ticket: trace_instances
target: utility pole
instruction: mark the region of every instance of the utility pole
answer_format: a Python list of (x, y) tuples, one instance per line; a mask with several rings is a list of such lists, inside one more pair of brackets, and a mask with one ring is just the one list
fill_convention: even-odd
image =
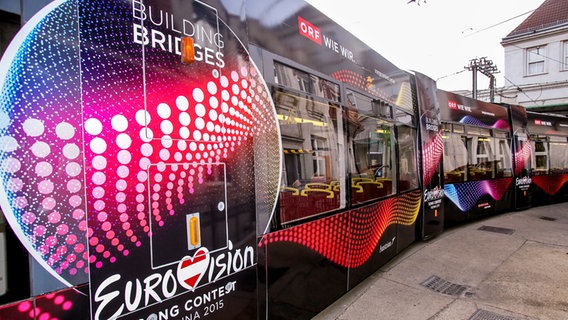
[(494, 102), (495, 90), (495, 78), (494, 74), (499, 72), (496, 65), (494, 65), (492, 60), (487, 59), (487, 57), (480, 58), (475, 58), (470, 60), (470, 64), (464, 68), (473, 72), (472, 81), (473, 81), (472, 94), (473, 99), (477, 99), (477, 72), (479, 72), (486, 76), (490, 79), (490, 83), (489, 87), (490, 91), (490, 102)]

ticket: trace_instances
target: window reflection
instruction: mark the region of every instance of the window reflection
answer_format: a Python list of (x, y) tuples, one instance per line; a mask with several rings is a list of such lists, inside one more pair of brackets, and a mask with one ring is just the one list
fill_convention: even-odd
[(338, 106), (327, 102), (319, 101), (310, 96), (293, 93), (283, 90), (277, 90), (274, 94), (274, 98), (279, 121), (282, 138), (284, 156), (282, 186), (280, 197), (280, 217), (282, 223), (295, 221), (340, 208), (342, 171), (337, 164), (345, 162), (338, 138), (337, 123), (342, 123), (342, 114)]
[(353, 162), (351, 166), (351, 200), (355, 204), (393, 194), (396, 188), (395, 169), (394, 131), (392, 125), (378, 119), (364, 116), (359, 119), (360, 126), (352, 140)]
[(468, 172), (470, 180), (481, 180), (493, 178), (494, 172), (494, 150), (493, 152), (494, 139), (490, 137), (468, 137), (466, 139), (468, 146), (470, 158), (468, 168)]
[(532, 170), (533, 174), (537, 175), (544, 174), (548, 173), (549, 166), (548, 157), (548, 146), (546, 138), (542, 138), (536, 137), (531, 143), (534, 151), (532, 155), (532, 162), (533, 166)]
[(564, 173), (568, 172), (568, 144), (565, 137), (550, 137), (550, 167), (551, 173)]
[(275, 72), (275, 81), (276, 83), (292, 89), (311, 94), (317, 97), (336, 102), (340, 102), (340, 92), (339, 85), (332, 82), (308, 73), (288, 66), (277, 62), (274, 63)]
[(454, 125), (445, 123), (443, 127), (444, 151), (444, 178), (446, 183), (453, 183), (474, 180), (481, 180), (497, 178), (512, 177), (511, 140), (507, 132), (475, 127), (471, 127), (465, 128), (460, 125)]
[(494, 139), (495, 145), (495, 174), (496, 178), (513, 177), (512, 166), (512, 160), (510, 140), (507, 133), (496, 132), (495, 134), (496, 138)]
[(417, 136), (416, 129), (408, 126), (398, 126), (398, 141), (399, 155), (399, 177), (400, 181), (399, 183), (401, 192), (407, 191), (418, 187), (419, 185), (418, 180), (416, 147), (415, 146)]
[(452, 132), (450, 124), (444, 124), (443, 127), (444, 153), (443, 157), (444, 175), (445, 183), (449, 183), (462, 182), (466, 180), (466, 171), (468, 160), (467, 161), (468, 154), (464, 138), (463, 140), (461, 134)]
[(391, 116), (390, 108), (387, 104), (352, 91), (348, 90), (347, 95), (347, 119), (349, 124), (350, 158), (349, 170), (351, 174), (350, 180), (351, 188), (351, 203), (357, 204), (393, 194), (396, 190), (396, 184), (395, 175), (396, 171), (395, 160), (396, 156), (394, 138), (395, 133), (392, 121), (388, 121)]

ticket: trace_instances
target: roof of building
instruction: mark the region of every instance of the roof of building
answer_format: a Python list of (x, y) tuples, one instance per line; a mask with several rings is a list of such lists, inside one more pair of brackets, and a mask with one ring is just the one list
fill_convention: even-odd
[(540, 30), (564, 24), (568, 24), (568, 0), (545, 0), (538, 8), (511, 32), (507, 36), (507, 38), (523, 34), (536, 32)]

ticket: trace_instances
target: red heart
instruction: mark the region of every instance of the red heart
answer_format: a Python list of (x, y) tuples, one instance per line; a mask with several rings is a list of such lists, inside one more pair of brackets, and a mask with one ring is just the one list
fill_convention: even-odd
[(192, 257), (186, 256), (179, 262), (177, 270), (177, 274), (178, 282), (185, 288), (190, 290), (194, 290), (204, 275), (209, 265), (209, 260), (210, 258), (208, 248), (202, 247), (197, 250)]

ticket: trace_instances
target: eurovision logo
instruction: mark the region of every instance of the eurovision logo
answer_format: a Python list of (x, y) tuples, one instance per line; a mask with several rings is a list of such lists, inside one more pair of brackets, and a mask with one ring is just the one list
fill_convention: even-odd
[(159, 270), (141, 279), (139, 278), (126, 280), (122, 274), (114, 274), (105, 279), (94, 291), (93, 299), (95, 303), (94, 310), (94, 320), (115, 318), (155, 304), (163, 302), (176, 297), (185, 290), (192, 291), (231, 276), (256, 265), (254, 247), (248, 246), (237, 248), (233, 247), (232, 241), (229, 240), (227, 250), (213, 254), (205, 247), (201, 247), (191, 256), (187, 256), (181, 259), (176, 268), (168, 268)]
[(443, 198), (445, 193), (443, 188), (439, 188), (437, 185), (434, 189), (430, 190), (425, 190), (424, 195), (424, 201), (427, 202), (435, 200), (442, 199)]

